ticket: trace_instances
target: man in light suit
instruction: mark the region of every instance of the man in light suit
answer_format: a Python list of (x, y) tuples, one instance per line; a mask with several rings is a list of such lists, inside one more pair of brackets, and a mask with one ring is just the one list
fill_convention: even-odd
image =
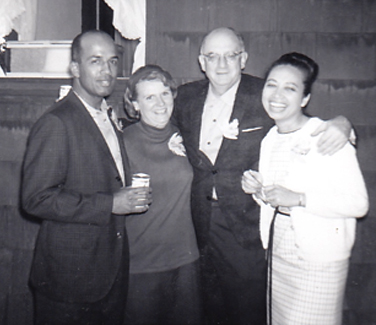
[[(261, 104), (262, 80), (242, 73), (246, 63), (248, 55), (245, 51), (243, 40), (234, 30), (227, 28), (218, 28), (209, 33), (203, 40), (199, 61), (201, 68), (206, 74), (207, 79), (194, 82), (179, 87), (175, 104), (174, 119), (182, 134), (188, 157), (194, 169), (194, 178), (192, 186), (192, 212), (201, 256), (202, 276), (206, 319), (208, 324), (253, 324), (260, 325), (266, 323), (266, 271), (265, 254), (259, 238), (259, 208), (249, 195), (242, 192), (241, 179), (244, 170), (257, 168), (261, 140), (272, 125)], [(315, 134), (325, 131), (321, 139), (323, 153), (335, 151), (346, 142), (350, 127), (346, 119), (338, 117), (336, 122), (329, 123), (322, 129), (318, 129)]]
[(66, 97), (57, 103), (35, 123), (30, 134), (23, 168), (22, 205), (26, 212), (41, 219), (41, 226), (36, 245), (30, 280), (35, 293), (35, 307), (36, 324), (122, 324), (127, 292), (129, 256), (125, 219), (126, 214), (146, 211), (152, 200), (148, 188), (138, 189), (127, 187), (130, 183), (129, 167), (125, 150), (118, 131), (107, 114), (107, 106), (104, 98), (112, 93), (116, 83), (118, 59), (117, 48), (110, 36), (100, 31), (89, 31), (77, 36), (72, 43), (72, 61), (70, 66), (73, 77), (73, 87)]

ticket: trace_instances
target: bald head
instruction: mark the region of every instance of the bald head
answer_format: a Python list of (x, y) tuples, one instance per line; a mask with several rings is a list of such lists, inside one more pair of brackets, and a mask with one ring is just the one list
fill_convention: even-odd
[(93, 107), (100, 108), (103, 98), (108, 96), (113, 92), (116, 82), (118, 67), (118, 63), (119, 59), (116, 45), (111, 37), (107, 34), (101, 31), (93, 30), (84, 33), (76, 37), (72, 44), (72, 59), (70, 67), (73, 78), (73, 89), (84, 101)]
[(202, 42), (200, 52), (202, 54), (206, 53), (208, 48), (212, 42), (215, 42), (227, 40), (232, 42), (236, 44), (238, 51), (245, 51), (244, 42), (242, 36), (233, 29), (231, 28), (225, 27), (221, 27), (211, 31), (211, 32), (206, 35)]
[(76, 36), (72, 43), (71, 50), (71, 61), (76, 62), (80, 62), (81, 60), (81, 55), (83, 47), (83, 44), (88, 42), (90, 43), (101, 42), (105, 42), (116, 49), (115, 44), (112, 38), (106, 33), (102, 31), (98, 30), (89, 30)]
[(244, 49), (244, 43), (241, 36), (232, 29), (222, 27), (211, 31), (204, 39), (201, 46), (201, 52), (198, 59), (200, 64), (201, 69), (206, 75), (210, 82), (212, 91), (218, 95), (222, 95), (233, 86), (240, 81), (242, 71), (245, 67), (248, 56)]

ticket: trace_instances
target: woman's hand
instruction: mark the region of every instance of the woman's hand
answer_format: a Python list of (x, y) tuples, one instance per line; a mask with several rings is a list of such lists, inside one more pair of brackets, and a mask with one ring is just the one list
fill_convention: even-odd
[(252, 170), (248, 170), (243, 173), (243, 174), (241, 182), (243, 191), (248, 194), (252, 194), (261, 193), (262, 191), (262, 177), (260, 173), (256, 171)]
[(305, 195), (301, 193), (294, 192), (283, 187), (278, 185), (274, 185), (265, 187), (264, 188), (265, 201), (273, 207), (283, 207), (304, 206), (305, 204)]

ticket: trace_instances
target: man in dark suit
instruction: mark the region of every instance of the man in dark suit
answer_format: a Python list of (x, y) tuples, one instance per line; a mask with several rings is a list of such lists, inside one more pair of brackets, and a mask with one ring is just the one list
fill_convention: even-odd
[[(179, 87), (175, 105), (174, 118), (182, 134), (188, 157), (194, 169), (194, 178), (192, 188), (192, 211), (201, 255), (205, 313), (208, 324), (251, 324), (260, 325), (266, 323), (266, 271), (265, 254), (259, 238), (259, 208), (249, 195), (243, 192), (241, 186), (241, 178), (244, 171), (257, 168), (261, 140), (272, 125), (261, 104), (262, 80), (253, 76), (242, 74), (248, 55), (245, 51), (243, 40), (234, 30), (227, 28), (218, 28), (209, 33), (204, 39), (199, 57), (200, 68), (205, 72), (207, 79), (194, 82)], [(344, 127), (339, 127), (327, 125), (328, 130), (322, 135), (323, 153), (335, 150), (347, 141), (346, 134), (350, 130), (348, 121), (342, 117), (336, 121)], [(315, 131), (320, 134), (324, 129)]]
[(130, 177), (125, 149), (118, 131), (108, 115), (105, 97), (111, 94), (115, 86), (118, 61), (117, 48), (110, 36), (100, 31), (90, 31), (77, 36), (72, 43), (72, 61), (70, 66), (73, 77), (73, 87), (66, 97), (57, 103), (35, 123), (30, 134), (23, 168), (22, 202), (24, 210), (42, 220), (36, 245), (30, 280), (35, 292), (35, 307), (36, 324), (122, 324), (128, 284), (128, 242), (125, 227), (125, 214), (144, 212), (152, 201), (148, 188), (140, 189), (130, 188)]

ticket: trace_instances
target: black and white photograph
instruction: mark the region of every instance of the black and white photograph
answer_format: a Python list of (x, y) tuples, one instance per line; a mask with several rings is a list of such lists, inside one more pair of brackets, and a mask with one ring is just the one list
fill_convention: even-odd
[(376, 1), (370, 0), (0, 0), (0, 325), (376, 325)]

